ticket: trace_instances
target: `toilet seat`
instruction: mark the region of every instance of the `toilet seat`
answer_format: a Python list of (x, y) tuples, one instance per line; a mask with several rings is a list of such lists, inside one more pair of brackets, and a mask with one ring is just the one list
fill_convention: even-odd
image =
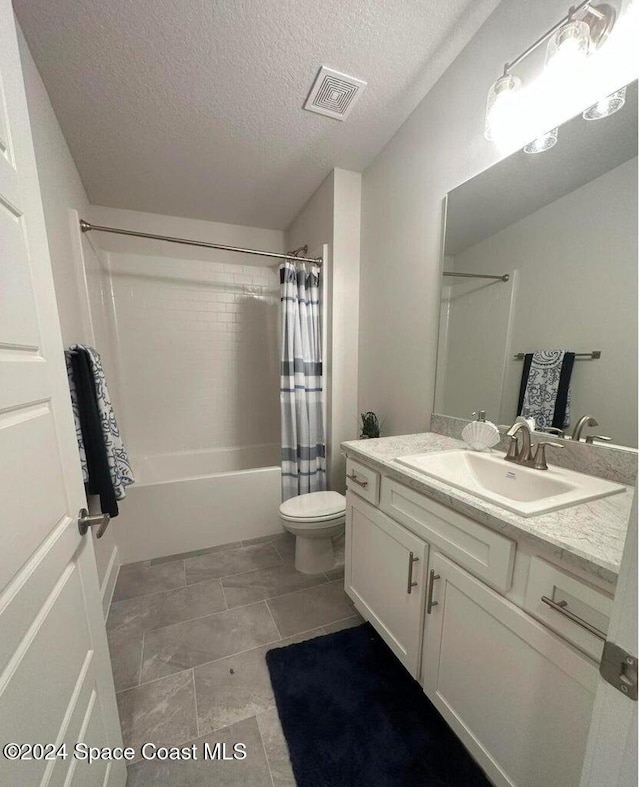
[(344, 521), (345, 517), (345, 513), (344, 512), (340, 514), (323, 517), (307, 518), (286, 516), (281, 513), (280, 517), (282, 521), (294, 523), (311, 530), (315, 527), (319, 528), (328, 526), (333, 522), (339, 523)]
[(344, 516), (346, 508), (346, 498), (337, 492), (323, 491), (304, 494), (284, 501), (279, 508), (281, 517), (288, 521), (304, 523), (325, 522)]

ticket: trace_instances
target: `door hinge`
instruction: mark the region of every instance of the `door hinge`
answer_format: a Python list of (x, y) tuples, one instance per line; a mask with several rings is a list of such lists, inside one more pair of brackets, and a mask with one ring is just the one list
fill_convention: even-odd
[(638, 697), (638, 659), (614, 643), (607, 641), (604, 645), (602, 659), (600, 665), (600, 673), (604, 680), (632, 700), (637, 701)]

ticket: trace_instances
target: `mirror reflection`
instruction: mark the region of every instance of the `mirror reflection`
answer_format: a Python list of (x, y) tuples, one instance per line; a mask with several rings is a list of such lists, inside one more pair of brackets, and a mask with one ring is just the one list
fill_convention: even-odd
[(625, 107), (613, 115), (593, 121), (578, 115), (559, 129), (557, 145), (537, 155), (519, 151), (447, 194), (441, 309), (435, 410), (439, 413), (469, 419), (473, 411), (485, 410), (487, 419), (499, 424), (512, 424), (518, 415), (535, 419), (537, 429), (598, 441), (637, 447), (637, 183), (637, 85), (628, 85)]

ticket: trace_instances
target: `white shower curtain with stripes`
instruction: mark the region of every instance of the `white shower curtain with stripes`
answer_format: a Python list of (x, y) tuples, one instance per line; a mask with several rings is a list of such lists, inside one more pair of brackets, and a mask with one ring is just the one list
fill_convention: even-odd
[(281, 382), (280, 386), (282, 497), (283, 501), (297, 495), (326, 489), (325, 448), (323, 418), (322, 361), (320, 311), (319, 264), (288, 261), (280, 265), (281, 305)]

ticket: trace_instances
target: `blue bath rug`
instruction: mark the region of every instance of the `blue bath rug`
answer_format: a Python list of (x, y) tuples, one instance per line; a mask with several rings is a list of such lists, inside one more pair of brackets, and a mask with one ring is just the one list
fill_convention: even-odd
[(279, 714), (298, 787), (491, 787), (484, 774), (423, 692), (420, 686), (406, 671), (368, 623), (305, 642), (270, 650), (266, 656)]

